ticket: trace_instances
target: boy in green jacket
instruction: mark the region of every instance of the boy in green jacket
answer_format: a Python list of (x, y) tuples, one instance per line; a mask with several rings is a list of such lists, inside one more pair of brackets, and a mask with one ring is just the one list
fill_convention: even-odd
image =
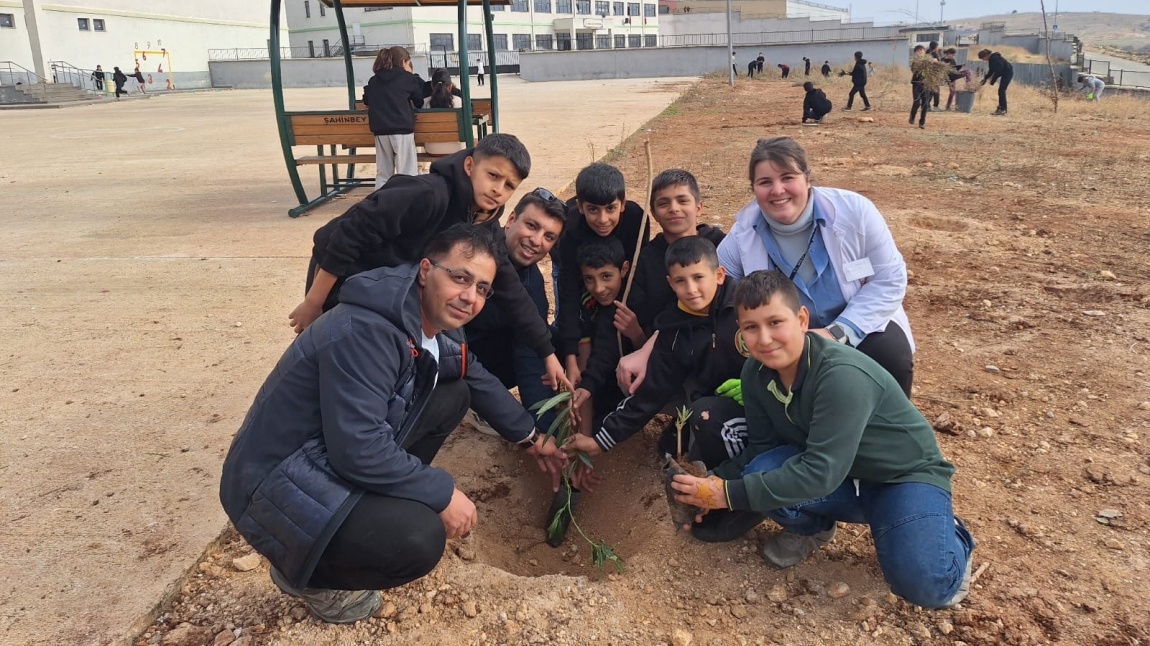
[(735, 296), (740, 329), (738, 344), (749, 356), (741, 375), (749, 445), (738, 457), (702, 456), (712, 470), (708, 477), (674, 476), (679, 501), (708, 510), (754, 510), (764, 513), (785, 529), (762, 544), (762, 556), (778, 569), (793, 566), (833, 539), (837, 522), (869, 523), (883, 575), (895, 594), (924, 608), (951, 608), (965, 598), (969, 590), (974, 539), (952, 511), (950, 481), (955, 468), (942, 457), (932, 428), (885, 369), (857, 350), (807, 332), (809, 316), (792, 282), (776, 271), (756, 271), (739, 283)]

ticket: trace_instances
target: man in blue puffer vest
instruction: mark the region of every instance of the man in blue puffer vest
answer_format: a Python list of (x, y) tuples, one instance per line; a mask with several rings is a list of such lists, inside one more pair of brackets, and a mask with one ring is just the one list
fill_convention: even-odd
[(495, 274), (497, 251), (489, 231), (461, 223), (432, 238), (420, 263), (373, 270), (348, 278), (340, 294), (341, 303), (300, 334), (265, 381), (232, 444), (224, 465), (219, 497), (228, 516), (247, 541), (271, 562), (271, 578), (283, 592), (303, 599), (318, 618), (331, 623), (350, 623), (370, 616), (381, 604), (378, 590), (400, 586), (428, 574), (440, 560), (447, 539), (466, 535), (477, 522), (476, 508), (445, 471), (428, 465), (470, 406), (491, 423), (505, 440), (524, 446), (557, 481), (563, 453), (536, 431), (531, 415), (468, 353), (461, 328), (485, 306)]

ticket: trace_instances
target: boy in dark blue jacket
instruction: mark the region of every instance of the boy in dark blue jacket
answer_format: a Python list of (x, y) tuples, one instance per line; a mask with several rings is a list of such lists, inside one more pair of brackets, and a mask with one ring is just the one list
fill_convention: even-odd
[[(855, 95), (858, 94), (864, 103), (864, 112), (872, 109), (865, 91), (865, 87), (867, 82), (867, 62), (863, 57), (863, 53), (857, 50), (854, 54), (855, 62), (853, 67), (849, 73), (852, 80), (852, 88), (848, 96), (848, 100), (844, 111), (851, 111)], [(846, 75), (846, 72), (840, 72), (840, 75)]]

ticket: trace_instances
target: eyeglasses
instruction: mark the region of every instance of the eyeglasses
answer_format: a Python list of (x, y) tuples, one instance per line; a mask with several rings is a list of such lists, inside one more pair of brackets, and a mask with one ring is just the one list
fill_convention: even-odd
[(465, 272), (459, 270), (448, 268), (433, 260), (429, 260), (430, 264), (434, 267), (442, 270), (449, 275), (453, 283), (465, 290), (474, 285), (476, 289), (476, 293), (482, 298), (489, 299), (492, 295), (494, 291), (492, 285), (486, 282), (476, 282), (473, 276)]
[(539, 197), (548, 202), (561, 202), (561, 200), (546, 188), (539, 187), (533, 190), (531, 194)]

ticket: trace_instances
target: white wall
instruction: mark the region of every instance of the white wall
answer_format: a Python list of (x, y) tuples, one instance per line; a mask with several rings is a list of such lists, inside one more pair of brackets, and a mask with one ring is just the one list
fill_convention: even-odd
[[(92, 68), (101, 63), (109, 71), (114, 65), (129, 70), (134, 67), (133, 54), (134, 49), (169, 50), (173, 69), (183, 72), (207, 72), (208, 50), (215, 48), (266, 48), (270, 5), (262, 1), (236, 2), (221, 0), (84, 0), (83, 6), (61, 5), (34, 0), (40, 7), (40, 43), (45, 61), (65, 61), (81, 68)], [(17, 30), (0, 31), (0, 60), (11, 60), (31, 69), (31, 48), (27, 31), (22, 20), (17, 21)], [(9, 9), (19, 0), (0, 0), (0, 12), (24, 14), (22, 10)], [(155, 73), (159, 63), (150, 58), (140, 66), (145, 71)], [(89, 19), (89, 31), (81, 31), (78, 26), (78, 18)], [(95, 18), (104, 20), (105, 32), (93, 30)]]
[(835, 20), (843, 22), (848, 22), (850, 18), (849, 10), (821, 4), (804, 2), (800, 2), (793, 0), (788, 0), (786, 7), (786, 14), (788, 18), (808, 17), (814, 20)]

